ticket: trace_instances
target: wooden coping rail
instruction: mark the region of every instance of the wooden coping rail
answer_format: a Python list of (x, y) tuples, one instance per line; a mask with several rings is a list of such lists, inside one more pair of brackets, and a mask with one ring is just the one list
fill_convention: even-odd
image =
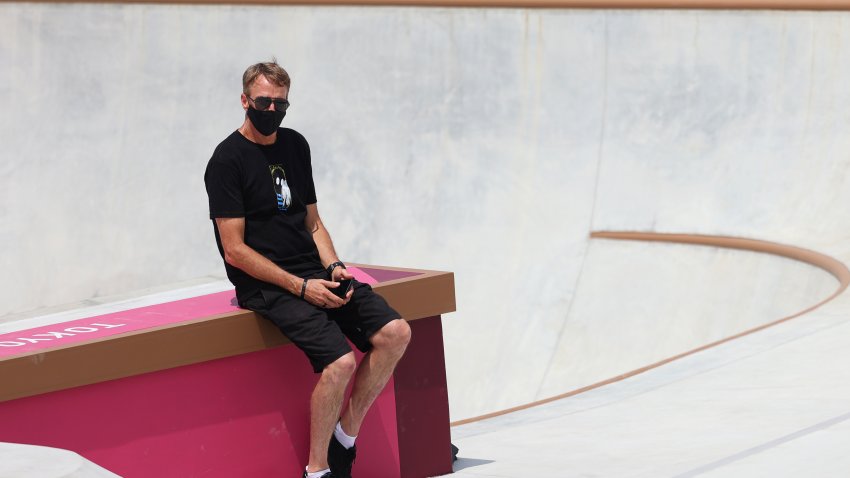
[(369, 6), (405, 6), (450, 7), (519, 8), (624, 9), (700, 9), (723, 10), (850, 10), (850, 0), (666, 0), (250, 0), (243, 2), (237, 2), (233, 0), (136, 0), (132, 1), (112, 0), (74, 0), (54, 1), (30, 0), (23, 3), (132, 3), (206, 5), (218, 4), (237, 5), (298, 5), (321, 6), (344, 5)]

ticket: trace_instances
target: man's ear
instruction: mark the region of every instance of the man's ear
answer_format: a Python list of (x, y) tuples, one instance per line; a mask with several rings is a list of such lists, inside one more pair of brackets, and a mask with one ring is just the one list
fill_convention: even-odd
[(247, 110), (249, 105), (247, 97), (245, 93), (242, 93), (241, 96), (241, 102), (243, 109), (243, 110)]

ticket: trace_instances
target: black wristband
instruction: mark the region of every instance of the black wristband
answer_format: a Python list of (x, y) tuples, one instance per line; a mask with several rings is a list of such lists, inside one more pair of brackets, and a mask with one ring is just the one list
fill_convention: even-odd
[(304, 299), (305, 294), (307, 286), (307, 279), (303, 279), (300, 296), (301, 299)]
[(343, 269), (347, 269), (346, 268), (345, 264), (340, 261), (336, 261), (328, 266), (327, 269), (328, 274), (332, 276), (334, 270), (337, 266), (341, 266)]

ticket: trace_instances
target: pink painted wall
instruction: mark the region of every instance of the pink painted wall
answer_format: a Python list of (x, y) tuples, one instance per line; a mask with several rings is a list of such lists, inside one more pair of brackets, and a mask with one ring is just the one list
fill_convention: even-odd
[[(51, 446), (71, 450), (112, 471), (128, 478), (213, 478), (299, 476), (307, 460), (309, 396), (317, 378), (303, 354), (292, 344), (276, 348), (12, 401), (0, 403), (0, 441)], [(399, 478), (398, 440), (393, 385), (391, 381), (367, 417), (358, 441), (359, 455), (354, 470), (359, 476)]]

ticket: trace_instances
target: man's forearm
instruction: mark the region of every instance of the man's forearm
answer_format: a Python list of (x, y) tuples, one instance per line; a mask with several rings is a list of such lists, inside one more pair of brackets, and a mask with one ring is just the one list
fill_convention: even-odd
[(243, 243), (234, 247), (229, 251), (225, 251), (225, 261), (232, 266), (240, 269), (255, 278), (278, 286), (296, 295), (300, 295), (303, 279), (289, 273), (259, 253), (249, 246)]
[(315, 243), (319, 252), (320, 258), (324, 267), (327, 267), (331, 264), (339, 260), (329, 234), (327, 230), (319, 220), (312, 234)]

